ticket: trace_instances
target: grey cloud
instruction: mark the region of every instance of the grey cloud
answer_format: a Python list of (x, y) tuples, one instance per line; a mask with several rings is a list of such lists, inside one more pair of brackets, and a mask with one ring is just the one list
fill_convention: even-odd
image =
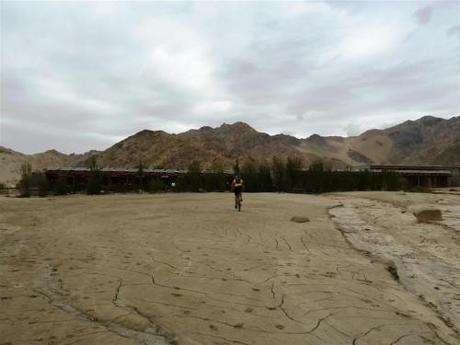
[[(261, 7), (251, 3), (107, 3), (7, 2), (1, 5), (1, 103), (0, 144), (30, 153), (52, 148), (68, 152), (105, 148), (119, 139), (145, 128), (175, 132), (205, 125), (217, 126), (224, 122), (245, 121), (256, 128), (273, 134), (283, 132), (305, 137), (315, 132), (324, 135), (353, 133), (393, 121), (398, 122), (428, 112), (442, 116), (459, 112), (456, 52), (459, 44), (445, 38), (458, 32), (458, 19), (450, 8), (436, 7), (436, 15), (445, 25), (441, 29), (430, 26), (421, 32), (404, 28), (416, 12), (419, 23), (432, 21), (431, 9), (419, 9), (421, 3), (345, 3), (332, 1), (315, 3), (313, 9), (288, 11), (289, 3), (274, 3)], [(408, 35), (404, 42), (374, 56), (353, 58), (345, 56), (341, 50), (346, 38), (366, 31), (366, 26), (387, 17), (395, 17), (395, 35)], [(147, 35), (141, 29), (143, 24), (147, 30)]]
[(460, 25), (455, 25), (450, 27), (446, 30), (446, 34), (448, 37), (453, 36), (460, 36)]
[(426, 6), (428, 7), (421, 8), (414, 12), (414, 16), (419, 24), (420, 24), (424, 25), (429, 23), (431, 19), (432, 15), (432, 7), (430, 6)]

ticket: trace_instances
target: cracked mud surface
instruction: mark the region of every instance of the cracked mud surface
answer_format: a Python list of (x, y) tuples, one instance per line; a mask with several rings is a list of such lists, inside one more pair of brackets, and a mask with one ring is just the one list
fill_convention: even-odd
[[(79, 196), (44, 199), (0, 199), (0, 344), (210, 344), (292, 345), (325, 344), (384, 345), (397, 344), (460, 344), (455, 328), (445, 323), (442, 314), (394, 279), (385, 264), (353, 248), (331, 220), (328, 212), (343, 196), (319, 196), (264, 194), (246, 195), (242, 213), (233, 211), (232, 194), (179, 194), (175, 195), (115, 195), (95, 197)], [(294, 223), (289, 220), (294, 216), (309, 217), (309, 223)], [(458, 279), (451, 290), (458, 294)]]
[[(460, 337), (460, 196), (431, 194), (379, 193), (344, 193), (336, 198), (344, 206), (331, 209), (330, 213), (335, 217), (335, 221), (346, 237), (357, 249), (370, 252), (376, 259), (392, 263), (403, 286), (436, 312), (448, 327), (452, 328), (456, 335)], [(424, 223), (419, 223), (412, 211), (420, 208), (441, 210), (443, 216), (441, 220)]]

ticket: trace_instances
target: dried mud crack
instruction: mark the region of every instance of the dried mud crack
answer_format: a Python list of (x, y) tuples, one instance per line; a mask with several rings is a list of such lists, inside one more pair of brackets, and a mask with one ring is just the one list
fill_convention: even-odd
[[(33, 199), (0, 199), (0, 230), (0, 246), (0, 330), (2, 341), (14, 344), (45, 343), (49, 344), (122, 345), (152, 344), (207, 345), (241, 344), (246, 345), (307, 345), (330, 344), (379, 345), (459, 344), (458, 334), (439, 319), (439, 315), (455, 315), (456, 304), (443, 310), (447, 297), (457, 303), (459, 281), (447, 262), (436, 283), (435, 293), (419, 295), (415, 289), (402, 286), (412, 279), (400, 266), (418, 258), (407, 251), (394, 265), (399, 281), (387, 269), (391, 264), (364, 246), (356, 245), (355, 233), (337, 231), (334, 222), (341, 222), (339, 214), (331, 221), (328, 212), (347, 208), (357, 195), (323, 196), (268, 194), (247, 195), (244, 213), (233, 212), (231, 194), (209, 194), (74, 196), (67, 198)], [(449, 228), (441, 227), (450, 237), (456, 219), (444, 217)], [(295, 214), (307, 218), (309, 222), (299, 223), (289, 221)], [(421, 248), (426, 251), (435, 239), (427, 237)], [(364, 200), (380, 208), (370, 197), (362, 196)], [(433, 312), (430, 303), (439, 307), (439, 314)], [(385, 243), (385, 237), (377, 237), (379, 246)], [(438, 305), (435, 297), (447, 293)], [(453, 246), (456, 238), (449, 238)], [(354, 221), (347, 218), (345, 225)]]
[[(435, 233), (443, 233), (442, 229), (449, 231), (445, 245), (452, 245), (452, 252), (458, 251), (458, 234), (460, 222), (456, 222), (454, 227), (439, 222), (428, 222), (422, 225), (414, 213), (413, 218), (407, 210), (414, 201), (401, 199), (396, 202), (384, 194), (355, 195), (347, 200), (342, 196), (336, 198), (341, 202), (328, 209), (331, 219), (350, 246), (375, 262), (383, 264), (396, 282), (400, 283), (403, 288), (417, 297), (421, 305), (430, 310), (447, 327), (440, 327), (439, 323), (427, 322), (428, 326), (432, 329), (443, 344), (460, 343), (460, 330), (452, 319), (460, 320), (460, 304), (444, 299), (435, 299), (431, 290), (439, 291), (439, 282), (446, 282), (449, 288), (443, 293), (450, 292), (456, 300), (460, 291), (456, 285), (446, 281), (448, 277), (458, 281), (460, 277), (460, 268), (459, 261), (454, 256), (448, 264), (436, 254), (439, 248), (437, 239), (433, 242), (437, 245), (421, 249), (413, 239), (415, 237), (421, 237), (420, 243), (425, 243), (426, 237), (436, 237)], [(460, 198), (451, 198), (452, 203), (445, 207), (444, 211), (451, 212), (449, 207), (456, 209), (460, 203)], [(398, 338), (391, 344), (396, 344), (406, 338), (414, 336), (411, 332)], [(424, 273), (413, 269), (417, 265), (424, 265), (428, 267)], [(407, 235), (402, 235), (398, 230), (402, 227), (406, 227)], [(439, 266), (445, 266), (441, 275), (435, 267)], [(430, 302), (424, 297), (427, 291), (430, 296)], [(427, 235), (427, 229), (433, 232)], [(429, 319), (425, 311), (424, 318)], [(354, 343), (360, 338), (354, 338)], [(413, 260), (404, 260), (408, 257)]]

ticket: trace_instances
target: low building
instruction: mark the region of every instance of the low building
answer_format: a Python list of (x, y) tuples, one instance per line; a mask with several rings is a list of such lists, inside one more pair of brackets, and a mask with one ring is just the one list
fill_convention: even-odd
[(419, 187), (434, 188), (447, 187), (450, 185), (452, 176), (459, 173), (460, 167), (432, 165), (371, 165), (370, 170), (374, 172), (390, 172), (399, 174), (405, 181), (408, 188)]
[[(103, 184), (107, 186), (117, 186), (126, 189), (134, 189), (139, 179), (149, 180), (153, 178), (159, 178), (164, 181), (165, 185), (169, 186), (176, 181), (177, 177), (181, 175), (185, 175), (188, 171), (184, 170), (160, 169), (143, 169), (141, 175), (138, 169), (112, 168), (104, 168), (99, 170), (100, 173), (103, 179)], [(60, 168), (47, 168), (44, 173), (51, 185), (55, 184), (59, 179), (64, 181), (71, 191), (83, 190), (86, 188), (91, 171), (91, 169), (84, 167), (62, 167)]]
[[(112, 191), (127, 191), (139, 189), (141, 185), (143, 189), (148, 189), (152, 180), (161, 180), (167, 190), (173, 189), (178, 178), (187, 174), (188, 170), (172, 169), (148, 169), (146, 168), (141, 171), (135, 168), (103, 168), (98, 171), (102, 179), (102, 185)], [(92, 173), (91, 168), (81, 167), (62, 167), (58, 168), (50, 168), (43, 170), (52, 189), (59, 183), (63, 183), (66, 187), (66, 189), (73, 192), (82, 191), (87, 188), (89, 179)], [(232, 175), (228, 172), (224, 172), (227, 184)], [(213, 175), (213, 172), (203, 171), (201, 175)]]

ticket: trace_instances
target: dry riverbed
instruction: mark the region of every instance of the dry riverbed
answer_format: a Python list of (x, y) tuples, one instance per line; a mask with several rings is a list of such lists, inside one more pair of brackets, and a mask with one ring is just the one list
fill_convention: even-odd
[[(460, 344), (458, 329), (460, 288), (459, 273), (460, 195), (381, 193), (351, 193), (320, 196), (277, 194), (246, 194), (241, 214), (232, 208), (232, 194), (195, 194), (80, 196), (37, 199), (0, 198), (0, 344), (147, 344), (212, 345), (235, 344), (268, 345), (348, 344), (357, 345)], [(432, 224), (417, 224), (410, 207), (420, 204), (435, 206), (442, 210), (443, 220)], [(289, 220), (293, 217), (308, 217), (309, 222), (297, 223)]]

